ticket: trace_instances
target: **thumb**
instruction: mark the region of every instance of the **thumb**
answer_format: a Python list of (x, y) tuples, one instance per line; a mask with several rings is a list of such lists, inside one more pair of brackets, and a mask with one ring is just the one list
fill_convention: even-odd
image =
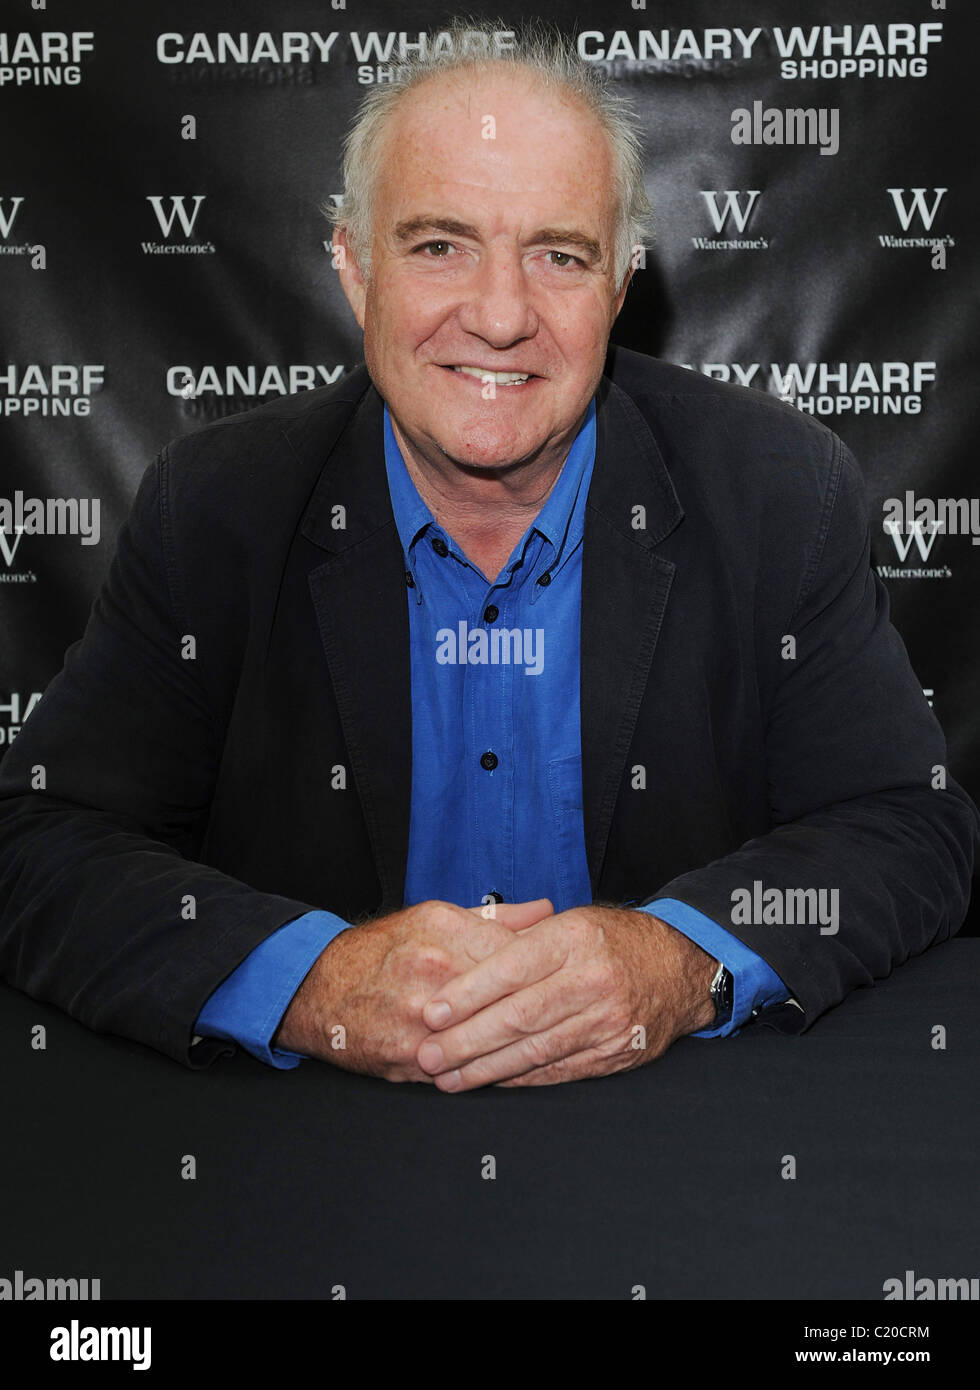
[(485, 920), (491, 920), (515, 932), (521, 931), (554, 914), (554, 908), (550, 899), (541, 898), (520, 903), (499, 903), (495, 901), (469, 909)]

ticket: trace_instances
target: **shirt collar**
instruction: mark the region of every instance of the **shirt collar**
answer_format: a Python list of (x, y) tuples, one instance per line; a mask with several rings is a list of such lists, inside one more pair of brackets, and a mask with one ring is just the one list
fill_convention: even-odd
[[(559, 562), (568, 536), (584, 476), (594, 461), (596, 442), (596, 402), (593, 398), (550, 494), (529, 528), (539, 531), (555, 550), (554, 565)], [(395, 522), (407, 561), (413, 545), (424, 530), (435, 523), (433, 515), (421, 497), (408, 471), (393, 431), (389, 409), (384, 405), (384, 445), (386, 469)]]

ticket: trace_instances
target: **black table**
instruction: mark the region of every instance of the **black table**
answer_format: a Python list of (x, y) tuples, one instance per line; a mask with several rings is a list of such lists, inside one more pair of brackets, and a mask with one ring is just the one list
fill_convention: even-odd
[[(980, 1277), (977, 1181), (980, 939), (955, 939), (910, 962), (872, 989), (858, 991), (799, 1038), (756, 1026), (729, 1040), (683, 1039), (662, 1060), (619, 1076), (546, 1088), (445, 1095), (426, 1085), (396, 1085), (307, 1061), (293, 1072), (277, 1072), (241, 1053), (196, 1073), (127, 1040), (95, 1034), (6, 986), (0, 988), (0, 1048), (7, 1127), (0, 1162), (1, 1276), (100, 1278), (102, 1299), (415, 1299), (614, 1300), (878, 1300), (889, 1277)], [(937, 1304), (883, 1304), (892, 1321), (922, 1320)], [(92, 1304), (59, 1304), (61, 1317), (92, 1315)], [(31, 1029), (47, 1028), (46, 1050), (31, 1049)], [(180, 1176), (185, 1155), (197, 1161), (195, 1179)], [(932, 1046), (936, 1024), (947, 1030), (945, 1050)], [(796, 1178), (785, 1179), (786, 1155), (795, 1158)]]

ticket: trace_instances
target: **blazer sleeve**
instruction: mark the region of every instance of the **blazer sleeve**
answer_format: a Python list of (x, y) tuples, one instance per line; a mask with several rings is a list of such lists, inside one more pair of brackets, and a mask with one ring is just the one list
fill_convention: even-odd
[[(831, 453), (827, 491), (789, 624), (761, 677), (766, 700), (766, 747), (771, 829), (716, 861), (676, 877), (645, 902), (668, 896), (687, 903), (727, 928), (775, 969), (804, 1011), (803, 1029), (855, 988), (888, 975), (894, 966), (958, 931), (966, 914), (980, 819), (973, 803), (948, 772), (946, 742), (889, 616), (888, 592), (870, 564), (870, 532), (862, 473), (840, 439), (828, 431)], [(776, 888), (788, 904), (787, 890), (835, 891), (838, 911), (836, 931), (815, 922), (789, 922), (789, 910), (756, 910), (764, 892)], [(786, 1031), (802, 1031), (797, 1009), (770, 1010), (774, 1025)], [(748, 894), (753, 902), (752, 921), (743, 921)]]
[(33, 997), (56, 1005), (93, 1030), (118, 1033), (138, 1040), (191, 1067), (203, 1066), (231, 1048), (227, 1042), (209, 1038), (192, 1045), (194, 1022), (208, 997), (261, 940), (317, 905), (257, 891), (196, 859), (205, 831), (222, 747), (195, 665), (193, 620), (185, 613), (168, 543), (164, 452), (144, 474), (82, 638), (68, 649), (63, 669), (50, 684), (0, 765), (0, 975)]

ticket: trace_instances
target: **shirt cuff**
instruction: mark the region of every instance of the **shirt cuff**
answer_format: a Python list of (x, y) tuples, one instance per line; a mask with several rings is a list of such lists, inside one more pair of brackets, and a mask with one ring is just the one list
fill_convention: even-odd
[(646, 904), (635, 909), (659, 918), (681, 932), (729, 970), (732, 976), (734, 1005), (731, 1020), (720, 1027), (700, 1030), (690, 1036), (702, 1037), (733, 1036), (739, 1032), (741, 1025), (762, 1009), (790, 999), (790, 992), (781, 979), (764, 960), (728, 931), (693, 907), (678, 900), (667, 898)]
[(194, 1034), (228, 1039), (239, 1044), (254, 1057), (278, 1069), (295, 1068), (305, 1055), (269, 1046), (293, 996), (323, 949), (351, 923), (328, 911), (314, 910), (283, 925), (257, 946), (208, 999), (195, 1024)]

